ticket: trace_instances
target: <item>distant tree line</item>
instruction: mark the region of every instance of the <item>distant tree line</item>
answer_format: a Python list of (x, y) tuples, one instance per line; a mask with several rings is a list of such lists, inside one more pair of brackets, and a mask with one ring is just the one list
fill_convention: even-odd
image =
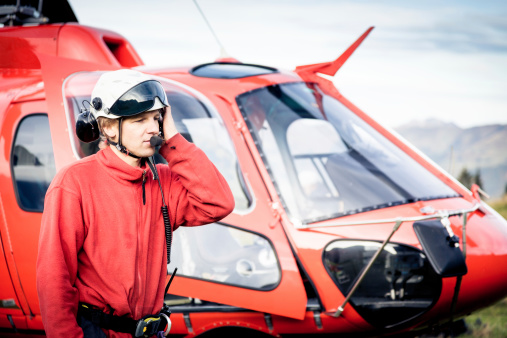
[[(477, 169), (474, 175), (471, 174), (465, 166), (461, 171), (457, 179), (466, 187), (467, 187), (469, 190), (474, 183), (476, 184), (483, 189), (485, 189), (484, 188), (480, 173), (480, 169)], [(507, 183), (504, 188), (504, 193), (503, 191), (504, 196), (507, 196)]]
[[(475, 174), (471, 174), (465, 166), (461, 171), (457, 179), (466, 187), (467, 187), (469, 190), (474, 183), (478, 185), (479, 187), (484, 188), (480, 173), (480, 169), (476, 170)], [(507, 185), (506, 187), (506, 194), (507, 192)]]

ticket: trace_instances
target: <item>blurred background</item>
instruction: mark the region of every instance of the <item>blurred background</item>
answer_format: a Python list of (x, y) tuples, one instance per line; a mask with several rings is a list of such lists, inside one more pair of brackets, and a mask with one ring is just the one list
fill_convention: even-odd
[[(401, 0), (367, 1), (305, 0), (201, 0), (197, 2), (228, 54), (242, 62), (259, 64), (290, 70), (297, 66), (334, 60), (370, 26), (376, 27), (333, 79), (340, 92), (373, 118), (402, 135), (442, 167), (468, 186), (475, 181), (495, 200), (507, 193), (507, 19), (507, 2), (502, 0), (405, 1)], [(191, 66), (216, 60), (220, 55), (220, 48), (193, 0), (126, 0), (114, 2), (99, 0), (69, 0), (81, 24), (114, 30), (128, 38), (148, 66)]]

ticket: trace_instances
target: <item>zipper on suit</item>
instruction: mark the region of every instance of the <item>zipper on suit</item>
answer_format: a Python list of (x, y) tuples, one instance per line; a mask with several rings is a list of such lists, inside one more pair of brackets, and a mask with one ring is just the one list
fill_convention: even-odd
[(143, 205), (145, 205), (146, 199), (145, 194), (146, 196), (145, 191), (146, 174), (146, 170), (143, 171), (142, 180), (142, 191)]

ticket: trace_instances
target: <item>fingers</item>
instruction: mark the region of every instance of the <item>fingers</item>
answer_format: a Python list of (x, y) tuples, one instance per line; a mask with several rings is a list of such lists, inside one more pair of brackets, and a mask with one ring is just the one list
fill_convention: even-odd
[(170, 106), (169, 106), (164, 109), (166, 110), (164, 115), (163, 124), (164, 140), (168, 140), (169, 139), (178, 133), (172, 115)]

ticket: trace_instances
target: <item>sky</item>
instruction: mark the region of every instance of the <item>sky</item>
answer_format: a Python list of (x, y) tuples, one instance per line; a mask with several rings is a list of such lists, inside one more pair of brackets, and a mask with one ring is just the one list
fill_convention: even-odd
[[(472, 0), (428, 1), (386, 0), (369, 1), (313, 0), (197, 0), (199, 5), (228, 54), (242, 62), (270, 66), (285, 70), (293, 70), (296, 66), (334, 60), (371, 26), (376, 27), (334, 77), (333, 81), (340, 92), (362, 110), (381, 123), (392, 128), (415, 121), (434, 119), (453, 123), (463, 128), (492, 124), (507, 124), (507, 1)], [(147, 66), (159, 67), (190, 66), (215, 61), (220, 55), (220, 48), (193, 0), (125, 0), (116, 2), (100, 0), (69, 0), (81, 24), (112, 30), (126, 37), (136, 49)]]

